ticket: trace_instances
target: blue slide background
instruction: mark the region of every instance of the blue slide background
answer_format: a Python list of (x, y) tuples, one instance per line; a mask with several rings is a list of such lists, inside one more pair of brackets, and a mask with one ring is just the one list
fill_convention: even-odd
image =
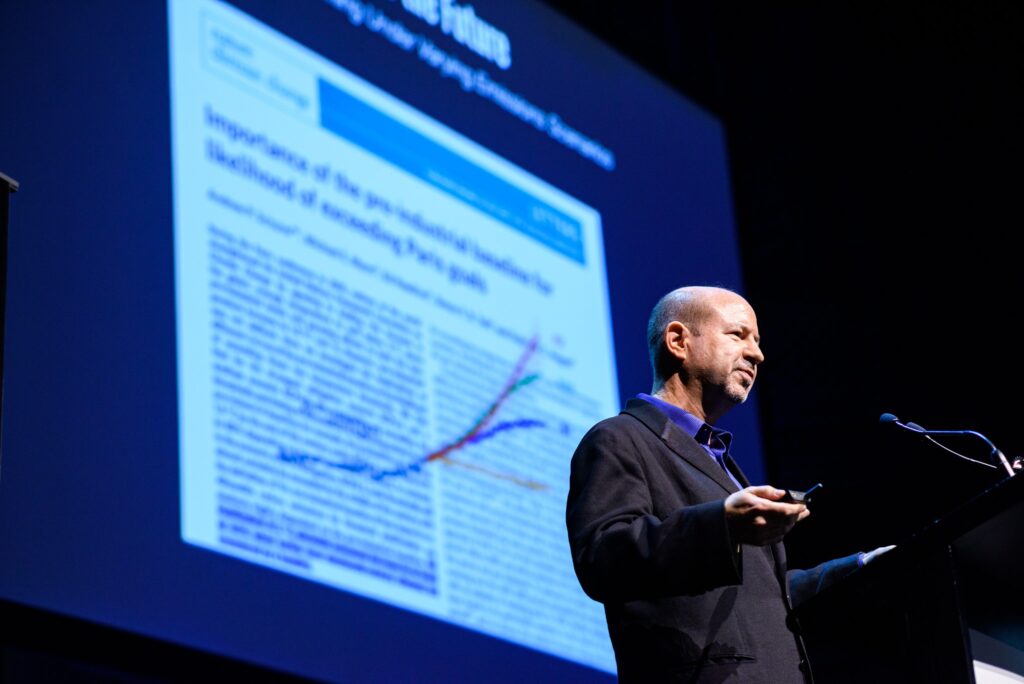
[[(24, 184), (14, 201), (9, 270), (3, 459), (0, 486), (0, 596), (303, 673), (342, 681), (551, 679), (596, 681), (608, 675), (400, 609), (209, 553), (180, 541), (167, 21), (165, 6), (125, 2), (113, 7), (35, 4), (6, 7), (0, 34), (0, 61), (10, 66), (0, 118), (0, 168)], [(467, 63), (486, 68), (503, 82), (615, 151), (616, 169), (605, 171), (414, 59), (397, 59), (394, 47), (367, 30), (358, 31), (325, 2), (238, 2), (240, 8), (601, 212), (622, 399), (650, 388), (643, 329), (650, 304), (668, 289), (691, 281), (740, 286), (724, 141), (716, 121), (539, 4), (474, 2), (477, 13), (513, 37), (513, 67), (500, 71), (438, 35), (436, 42)], [(754, 400), (725, 425), (740, 433), (739, 458), (754, 481), (763, 479)]]

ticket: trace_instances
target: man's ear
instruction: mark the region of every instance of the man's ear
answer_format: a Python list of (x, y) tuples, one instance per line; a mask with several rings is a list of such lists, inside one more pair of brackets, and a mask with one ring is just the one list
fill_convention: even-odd
[(663, 339), (667, 353), (681, 362), (687, 358), (689, 350), (687, 345), (687, 341), (692, 335), (691, 331), (682, 323), (678, 321), (672, 321), (666, 327)]

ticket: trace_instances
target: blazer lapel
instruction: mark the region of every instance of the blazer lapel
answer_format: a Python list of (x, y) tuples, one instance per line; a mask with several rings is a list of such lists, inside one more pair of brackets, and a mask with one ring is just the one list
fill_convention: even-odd
[[(694, 439), (677, 426), (660, 410), (648, 402), (641, 399), (629, 399), (623, 412), (637, 419), (661, 439), (666, 446), (698, 470), (717, 483), (728, 493), (739, 491), (728, 475)], [(733, 473), (739, 473), (738, 478), (742, 484), (746, 479), (736, 467)]]
[(726, 454), (725, 460), (727, 468), (737, 479), (744, 488), (750, 486), (751, 484), (749, 480), (732, 457), (731, 455)]

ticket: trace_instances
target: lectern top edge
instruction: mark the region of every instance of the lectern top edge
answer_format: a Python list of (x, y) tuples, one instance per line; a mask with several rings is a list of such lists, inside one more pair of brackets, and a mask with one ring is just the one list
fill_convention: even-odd
[(19, 183), (2, 172), (0, 172), (0, 181), (1, 181), (9, 186), (11, 192), (17, 192), (19, 188)]

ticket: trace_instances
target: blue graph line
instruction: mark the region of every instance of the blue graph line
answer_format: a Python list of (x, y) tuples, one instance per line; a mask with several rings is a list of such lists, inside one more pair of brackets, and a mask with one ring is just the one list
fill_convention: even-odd
[(398, 468), (389, 470), (375, 468), (367, 462), (347, 462), (335, 461), (308, 454), (290, 452), (283, 449), (278, 452), (278, 457), (281, 461), (305, 466), (312, 465), (319, 465), (324, 467), (356, 473), (365, 473), (375, 480), (382, 480), (388, 477), (404, 476), (415, 472), (419, 472), (422, 466), (423, 461), (417, 461)]
[[(283, 462), (306, 466), (315, 465), (349, 472), (366, 474), (378, 481), (391, 477), (407, 476), (421, 471), (422, 467), (431, 460), (432, 455), (426, 455), (406, 465), (391, 469), (379, 469), (363, 461), (352, 462), (336, 461), (313, 455), (288, 451), (283, 448), (279, 450), (278, 457)], [(544, 422), (536, 419), (519, 419), (501, 422), (489, 429), (479, 433), (467, 440), (466, 444), (474, 444), (482, 442), (508, 430), (540, 428), (547, 426)]]
[(517, 420), (501, 422), (489, 429), (476, 434), (466, 441), (471, 444), (484, 441), (504, 431), (513, 429), (543, 427), (546, 425), (541, 421), (533, 419), (520, 419)]

